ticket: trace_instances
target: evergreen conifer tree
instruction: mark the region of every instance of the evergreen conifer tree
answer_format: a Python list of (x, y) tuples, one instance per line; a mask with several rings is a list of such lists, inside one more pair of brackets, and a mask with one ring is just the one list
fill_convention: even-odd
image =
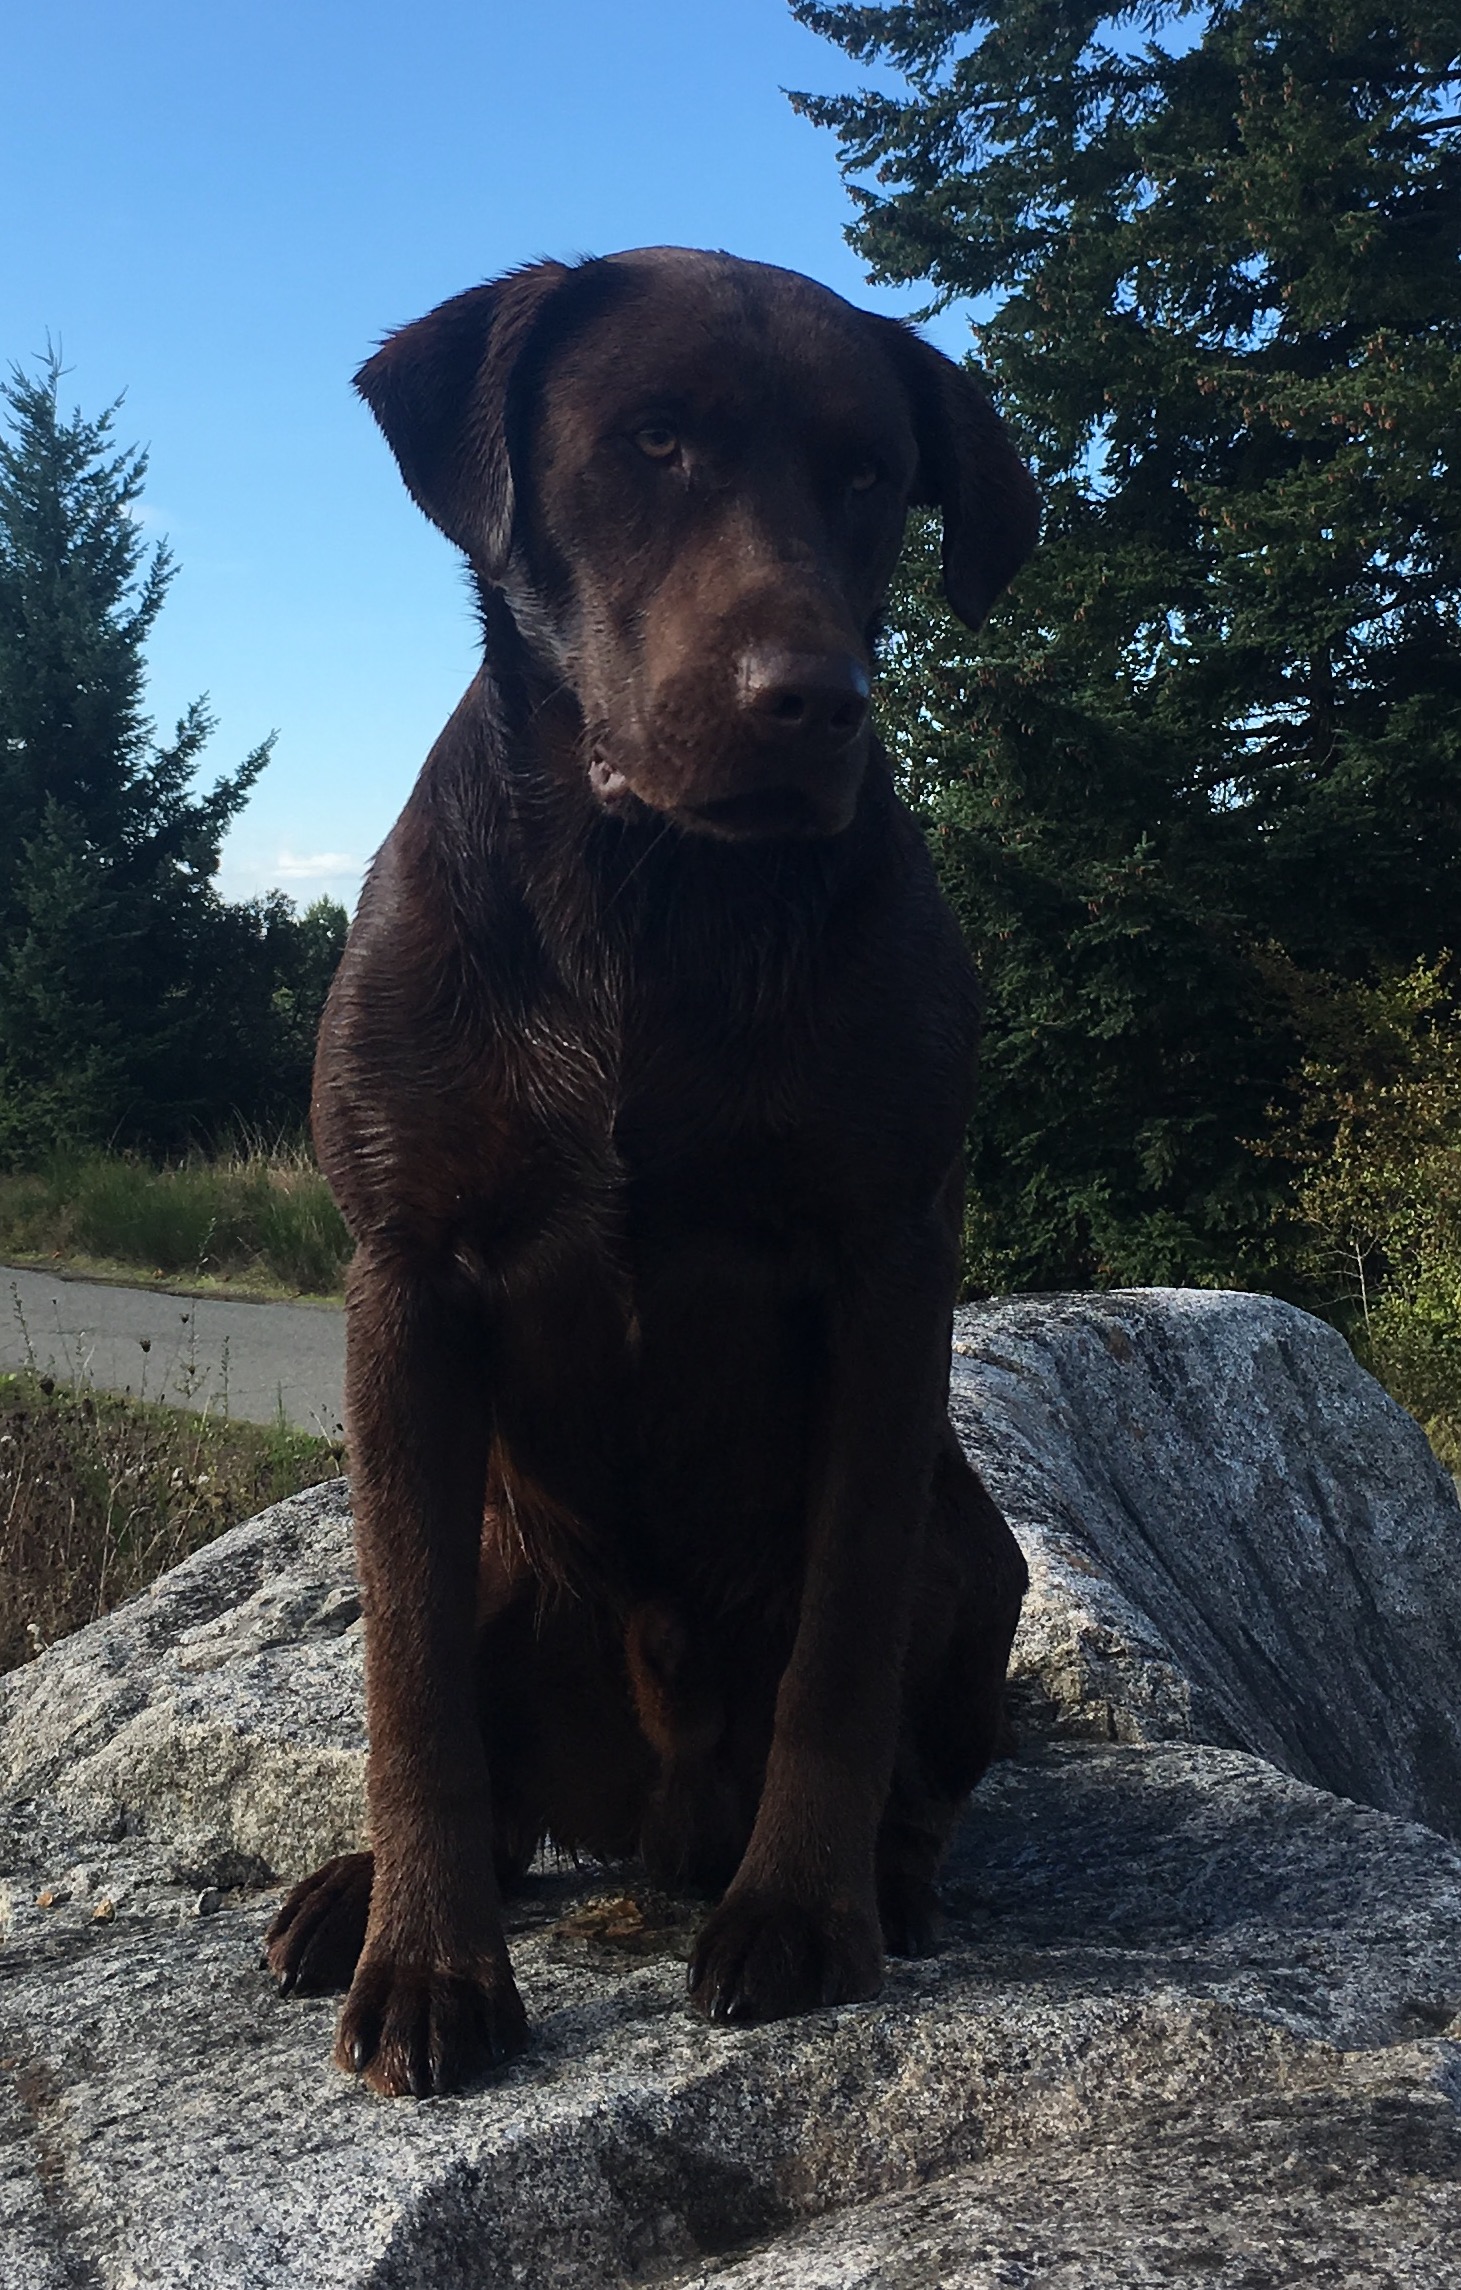
[(314, 988), (322, 929), (338, 954), (345, 917), (335, 908), (304, 926), (281, 897), (230, 907), (214, 888), (221, 841), (269, 757), (271, 738), (203, 793), (193, 783), (213, 722), (205, 699), (192, 702), (168, 743), (157, 743), (145, 711), (145, 645), (174, 572), (165, 544), (149, 549), (135, 515), (147, 456), (115, 443), (115, 406), (93, 419), (60, 410), (61, 363), (53, 353), (33, 375), (16, 368), (0, 392), (9, 431), (0, 430), (0, 1158), (28, 1160), (59, 1144), (116, 1140), (173, 1149), (242, 1119), (266, 1124), (302, 1117), (309, 1056), (299, 1037), (313, 1028), (295, 1005)]
[(1293, 974), (1375, 977), (1461, 944), (1461, 22), (1446, 0), (1220, 0), (1208, 7), (1161, 0), (1113, 13), (1075, 0), (914, 0), (887, 7), (793, 2), (799, 19), (903, 83), (850, 97), (794, 99), (837, 134), (860, 216), (850, 235), (880, 280), (928, 282), (933, 305), (975, 299), (979, 361), (1038, 472), (1048, 507), (1045, 544), (990, 629), (971, 641), (941, 609), (926, 541), (910, 551), (888, 651), (887, 726), (985, 968), (990, 997), (984, 1104), (974, 1144), (974, 1273), (986, 1286), (1108, 1279), (1278, 1280), (1279, 1171), (1253, 1144), (1304, 1055)]

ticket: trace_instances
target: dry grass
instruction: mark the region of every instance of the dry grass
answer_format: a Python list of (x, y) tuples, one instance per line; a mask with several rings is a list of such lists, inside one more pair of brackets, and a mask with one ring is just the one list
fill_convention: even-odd
[(262, 1427), (56, 1384), (50, 1377), (0, 1374), (0, 1670), (13, 1668), (61, 1636), (98, 1616), (231, 1526), (282, 1498), (340, 1473), (341, 1447), (282, 1426)]

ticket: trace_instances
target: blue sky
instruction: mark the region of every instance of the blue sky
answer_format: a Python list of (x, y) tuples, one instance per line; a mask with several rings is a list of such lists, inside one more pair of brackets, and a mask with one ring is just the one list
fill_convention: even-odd
[[(841, 234), (850, 212), (830, 137), (792, 114), (783, 87), (848, 88), (866, 75), (791, 20), (782, 0), (524, 0), (419, 0), (411, 7), (368, 0), (49, 0), (7, 11), (0, 128), (0, 357), (23, 361), (59, 339), (70, 370), (65, 393), (91, 412), (125, 389), (120, 435), (151, 448), (145, 521), (171, 540), (181, 567), (153, 640), (151, 706), (164, 728), (195, 693), (208, 691), (221, 724), (209, 754), (216, 773), (277, 727), (276, 756), (224, 851), (223, 888), (238, 897), (276, 884), (303, 901), (326, 889), (348, 901), (474, 665), (476, 638), (457, 558), (411, 505), (348, 376), (384, 331), (515, 262), (661, 242), (712, 245), (808, 271), (858, 301), (907, 310), (918, 298), (869, 289)], [(950, 313), (931, 330), (946, 350), (967, 347), (967, 326)]]

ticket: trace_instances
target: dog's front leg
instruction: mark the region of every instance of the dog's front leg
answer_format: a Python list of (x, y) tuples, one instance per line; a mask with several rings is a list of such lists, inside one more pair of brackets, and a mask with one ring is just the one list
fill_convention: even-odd
[(793, 1651), (781, 1681), (764, 1787), (750, 1845), (725, 1898), (704, 1927), (689, 1974), (697, 2007), (718, 2020), (759, 2020), (870, 1996), (882, 1985), (883, 1955), (875, 1877), (875, 1843), (891, 1780), (900, 1716), (902, 1675), (939, 1428), (946, 1405), (952, 1262), (945, 1222), (932, 1219), (869, 1256), (833, 1327), (823, 1447), (812, 1489), (802, 1602)]
[(382, 2094), (426, 2094), (451, 2087), (520, 2048), (527, 2032), (502, 1933), (493, 1862), (488, 1774), (477, 1714), (474, 1668), (476, 1585), (491, 1424), (488, 1332), (480, 1314), (449, 1298), (441, 1283), (392, 1256), (361, 1251), (350, 1278), (346, 1392), (365, 1633), (369, 1756), (367, 1788), (374, 1871), (366, 1939), (339, 2024), (335, 2060)]

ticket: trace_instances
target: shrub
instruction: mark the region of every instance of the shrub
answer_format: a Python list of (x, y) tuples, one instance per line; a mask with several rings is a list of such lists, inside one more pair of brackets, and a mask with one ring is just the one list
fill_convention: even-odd
[(1443, 1461), (1461, 1470), (1461, 1012), (1442, 958), (1370, 986), (1287, 977), (1314, 1052), (1300, 1070), (1298, 1111), (1277, 1124), (1274, 1149), (1297, 1166), (1298, 1257), (1314, 1285), (1317, 1301), (1339, 1321), (1372, 1371), (1422, 1421)]

